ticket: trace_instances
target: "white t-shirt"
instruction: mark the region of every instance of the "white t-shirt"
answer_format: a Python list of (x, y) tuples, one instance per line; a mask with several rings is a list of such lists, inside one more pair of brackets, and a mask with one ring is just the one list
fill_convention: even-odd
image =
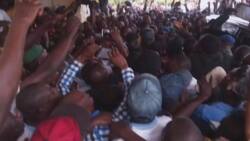
[(131, 123), (130, 125), (132, 130), (138, 135), (147, 141), (159, 141), (161, 140), (162, 132), (163, 130), (166, 126), (172, 119), (170, 117), (166, 116), (159, 116), (161, 117), (156, 117), (151, 123), (147, 124), (143, 124)]
[(11, 22), (11, 20), (9, 16), (8, 15), (4, 10), (0, 9), (0, 21), (6, 21)]
[(32, 136), (36, 129), (33, 127), (26, 124), (25, 123), (24, 131), (22, 135), (16, 140), (18, 141), (22, 141), (31, 140)]
[[(11, 20), (9, 16), (8, 15), (4, 10), (0, 9), (0, 21), (6, 21), (11, 22)], [(3, 32), (3, 28), (1, 26), (0, 29), (0, 33)]]

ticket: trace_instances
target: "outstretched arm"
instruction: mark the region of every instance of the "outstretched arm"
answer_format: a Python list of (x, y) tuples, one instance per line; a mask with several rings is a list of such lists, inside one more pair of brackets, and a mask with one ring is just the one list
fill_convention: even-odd
[(65, 68), (59, 80), (59, 81), (58, 85), (61, 92), (61, 94), (66, 95), (69, 93), (70, 93), (70, 89), (75, 77), (76, 77), (77, 74), (81, 69), (85, 62), (91, 59), (95, 56), (96, 52), (101, 48), (98, 45), (94, 44), (90, 44), (90, 45), (86, 47), (81, 51), (78, 52), (80, 53), (77, 57), (69, 66)]
[[(126, 91), (128, 91), (128, 88), (132, 82), (135, 76), (133, 70), (130, 68), (129, 67), (126, 60), (122, 54), (121, 54), (117, 48), (114, 48), (109, 54), (110, 59), (114, 65), (121, 69), (122, 76), (124, 84)], [(126, 92), (122, 102), (120, 104), (118, 108), (114, 112), (112, 116), (112, 120), (115, 122), (121, 121), (124, 120), (129, 120), (130, 116), (129, 116), (126, 104), (127, 104), (127, 92)]]
[(183, 117), (187, 117), (191, 116), (194, 111), (204, 102), (209, 99), (212, 93), (212, 89), (210, 84), (204, 79), (202, 79), (199, 84), (200, 84), (200, 95), (195, 99), (190, 102), (184, 104), (178, 109), (177, 110), (175, 114), (174, 115), (175, 117), (179, 117), (179, 116)]
[[(246, 110), (246, 124), (245, 129), (246, 127), (245, 131), (246, 137), (248, 141), (250, 140), (250, 98), (248, 97), (248, 100)], [(250, 86), (249, 88), (250, 83), (248, 82), (247, 86), (248, 84), (248, 96), (250, 94)]]
[(23, 55), (24, 53), (24, 48), (26, 39), (26, 35), (29, 27), (33, 22), (36, 17), (40, 12), (41, 8), (41, 3), (37, 0), (16, 0), (16, 8), (15, 6), (16, 11), (15, 16), (11, 25), (10, 30), (7, 36), (2, 55), (0, 57), (0, 78), (1, 76), (0, 87), (1, 91), (0, 96), (0, 124), (1, 126), (5, 118), (5, 116), (9, 109), (14, 96), (15, 96), (20, 79), (21, 75)]
[(37, 83), (40, 82), (47, 81), (50, 76), (55, 72), (62, 63), (68, 53), (72, 47), (74, 43), (75, 36), (78, 30), (80, 25), (80, 21), (78, 18), (74, 17), (70, 19), (68, 24), (67, 27), (67, 34), (63, 36), (59, 42), (56, 47), (49, 55), (46, 59), (43, 64), (41, 64), (37, 70), (22, 82), (22, 87), (25, 87), (31, 84)]
[(120, 33), (117, 28), (116, 30), (115, 28), (115, 31), (111, 33), (112, 38), (115, 42), (120, 53), (126, 58), (128, 57), (129, 53), (128, 54), (128, 49), (126, 48)]

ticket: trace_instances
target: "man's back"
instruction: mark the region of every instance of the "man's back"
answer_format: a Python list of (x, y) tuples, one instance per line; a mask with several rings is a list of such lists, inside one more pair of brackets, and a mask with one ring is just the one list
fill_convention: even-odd
[(166, 126), (172, 119), (170, 117), (164, 116), (158, 116), (160, 117), (156, 117), (152, 122), (147, 124), (143, 124), (131, 123), (130, 125), (132, 130), (138, 135), (147, 141), (159, 141), (161, 140), (162, 132), (163, 130)]

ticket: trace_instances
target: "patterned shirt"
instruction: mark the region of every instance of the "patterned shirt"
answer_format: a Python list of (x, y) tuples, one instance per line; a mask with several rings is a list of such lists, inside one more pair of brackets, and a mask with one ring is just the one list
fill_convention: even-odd
[(70, 93), (70, 88), (75, 79), (77, 74), (81, 69), (83, 65), (83, 64), (76, 60), (74, 60), (73, 63), (69, 64), (64, 70), (60, 78), (59, 83), (58, 85), (60, 90), (61, 94), (65, 96), (66, 95), (69, 93)]
[(117, 109), (113, 114), (112, 117), (112, 121), (114, 122), (118, 122), (124, 120), (128, 120), (126, 121), (130, 120), (130, 117), (128, 113), (127, 106), (127, 93), (129, 92), (127, 92), (130, 85), (134, 79), (135, 77), (134, 72), (131, 68), (127, 68), (127, 69), (122, 70), (122, 76), (126, 90), (124, 98), (120, 105)]
[[(83, 65), (83, 64), (76, 60), (71, 63), (73, 64), (68, 65), (64, 70), (60, 78), (59, 84), (58, 84), (62, 95), (67, 95), (69, 92), (70, 94), (70, 88), (77, 74), (81, 69)], [(108, 141), (108, 137), (110, 133), (110, 129), (108, 125), (97, 125), (92, 131), (92, 132), (86, 135), (84, 139), (86, 140), (84, 141)], [(130, 118), (127, 111), (127, 105), (126, 107), (127, 99), (127, 92), (126, 92), (125, 96), (122, 102), (118, 108), (114, 113), (112, 116), (112, 120), (116, 122), (123, 120), (129, 120)], [(128, 89), (129, 86), (133, 80), (135, 76), (133, 71), (131, 68), (127, 68), (127, 69), (122, 70), (122, 76), (126, 90), (127, 91)]]
[[(83, 66), (84, 65), (80, 62), (76, 60), (74, 60), (71, 64), (67, 65), (67, 66), (64, 70), (61, 76), (58, 84), (60, 92), (64, 96), (70, 93), (70, 88), (75, 79), (77, 74), (81, 69)], [(85, 141), (108, 141), (109, 130), (108, 126), (103, 125), (99, 125), (95, 127), (94, 127), (93, 131), (85, 136)]]

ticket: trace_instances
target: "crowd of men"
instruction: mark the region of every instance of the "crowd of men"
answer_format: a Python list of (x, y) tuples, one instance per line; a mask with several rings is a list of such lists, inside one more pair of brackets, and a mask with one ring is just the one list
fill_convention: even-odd
[[(115, 9), (103, 6), (94, 1), (87, 3), (83, 1), (75, 1), (68, 7), (59, 7), (55, 9), (43, 7), (40, 0), (16, 0), (15, 4), (10, 0), (0, 0), (0, 44), (1, 48), (0, 59), (0, 141), (139, 141), (250, 141), (250, 111), (248, 103), (250, 80), (250, 46), (243, 42), (238, 42), (237, 38), (225, 31), (220, 30), (222, 25), (234, 11), (227, 7), (221, 11), (221, 16), (217, 19), (207, 22), (205, 17), (209, 14), (209, 10), (182, 13), (178, 7), (180, 3), (174, 4), (172, 11), (161, 11), (153, 9), (147, 12), (133, 7), (130, 2), (126, 2)], [(6, 13), (9, 9), (14, 7), (14, 15), (10, 18)]]

